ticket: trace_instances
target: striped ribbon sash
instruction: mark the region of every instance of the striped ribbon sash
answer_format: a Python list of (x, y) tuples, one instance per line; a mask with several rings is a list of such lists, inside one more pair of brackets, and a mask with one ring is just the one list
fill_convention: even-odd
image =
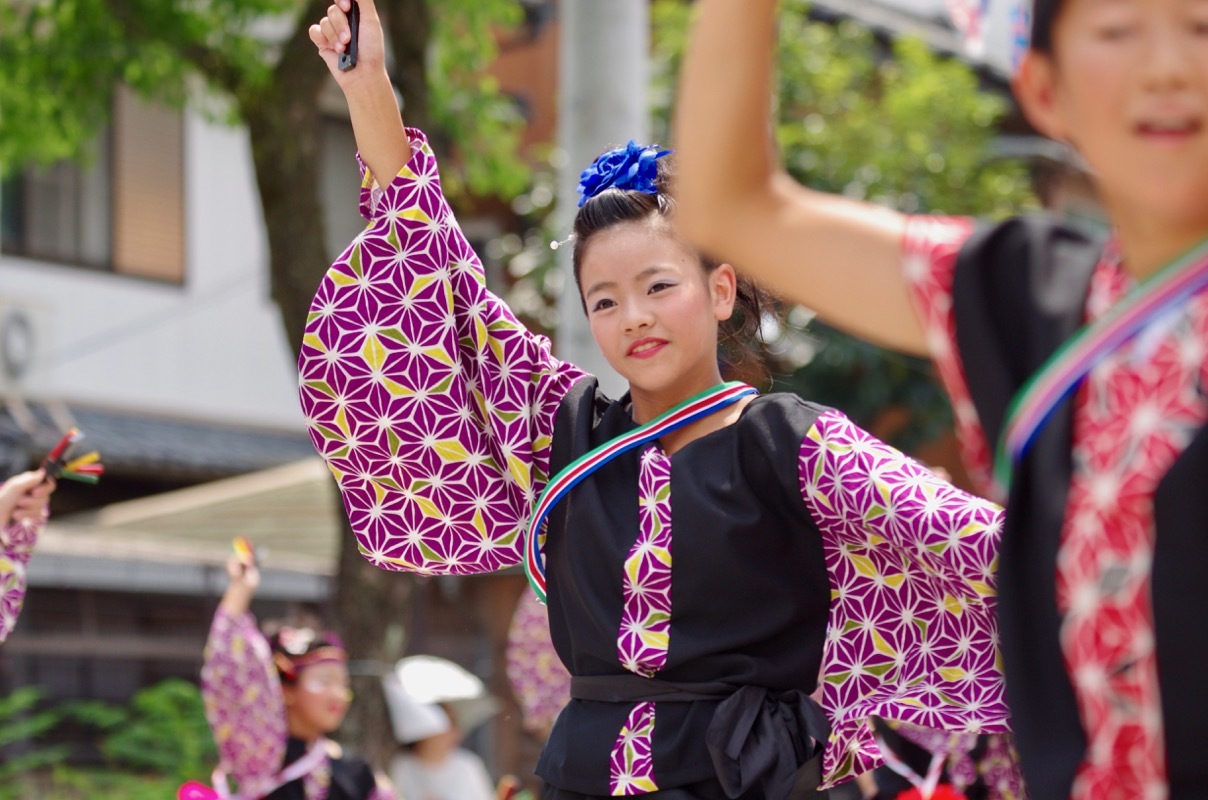
[(195, 781), (189, 781), (178, 788), (177, 800), (252, 800), (264, 797), (281, 787), (315, 771), (328, 759), (329, 741), (321, 737), (301, 757), (285, 767), (265, 785), (260, 786), (254, 795), (244, 795), (242, 785), (239, 793), (231, 793), (228, 775), (223, 767), (219, 766), (212, 774), (212, 786), (206, 786)]
[(1140, 332), (1151, 322), (1182, 303), (1208, 285), (1208, 238), (1164, 267), (1141, 284), (1121, 302), (1093, 323), (1084, 326), (1051, 355), (1048, 360), (1017, 392), (1008, 409), (1005, 425), (997, 447), (994, 469), (994, 484), (1000, 498), (1006, 499), (1012, 471), (1057, 407), (1069, 396), (1097, 363)]
[(642, 426), (606, 442), (573, 461), (556, 475), (543, 490), (532, 513), (526, 533), (525, 550), (525, 570), (531, 586), (541, 602), (546, 602), (546, 585), (544, 560), (539, 541), (539, 533), (551, 509), (579, 483), (612, 458), (711, 414), (749, 395), (758, 393), (755, 388), (740, 382), (729, 382), (715, 387), (684, 402)]

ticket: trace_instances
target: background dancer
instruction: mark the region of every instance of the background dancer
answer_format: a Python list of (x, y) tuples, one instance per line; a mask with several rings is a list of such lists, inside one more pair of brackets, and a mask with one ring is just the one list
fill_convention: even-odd
[(266, 639), (248, 608), (259, 584), (259, 571), (246, 546), (243, 557), (233, 556), (227, 562), (229, 585), (217, 610), (209, 636), (202, 673), (202, 689), (207, 718), (219, 749), (220, 763), (213, 780), (217, 792), (192, 784), (181, 787), (181, 799), (226, 798), (228, 777), (235, 780), (238, 798), (276, 800), (393, 800), (393, 791), (363, 760), (344, 756), (336, 743), (327, 738), (343, 720), (352, 697), (347, 670), (347, 655), (335, 634), (307, 629), (284, 628)]

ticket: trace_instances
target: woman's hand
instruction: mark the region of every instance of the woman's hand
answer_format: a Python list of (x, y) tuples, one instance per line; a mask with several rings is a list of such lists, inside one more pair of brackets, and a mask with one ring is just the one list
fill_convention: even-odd
[(48, 479), (44, 470), (40, 469), (17, 474), (0, 484), (0, 527), (14, 522), (27, 523), (38, 523), (46, 516), (50, 496), (55, 488), (55, 482)]
[(326, 16), (309, 28), (309, 35), (337, 83), (343, 88), (361, 79), (368, 72), (378, 73), (384, 71), (384, 40), (381, 23), (373, 0), (358, 0), (360, 15), (357, 60), (356, 66), (348, 70), (340, 70), (338, 63), (340, 54), (347, 50), (351, 42), (351, 32), (348, 17), (353, 0), (337, 0), (328, 7)]
[(247, 611), (259, 585), (260, 579), (260, 574), (257, 566), (243, 561), (235, 555), (231, 555), (226, 561), (226, 569), (229, 580), (228, 587), (221, 602), (221, 607), (232, 616), (239, 616)]

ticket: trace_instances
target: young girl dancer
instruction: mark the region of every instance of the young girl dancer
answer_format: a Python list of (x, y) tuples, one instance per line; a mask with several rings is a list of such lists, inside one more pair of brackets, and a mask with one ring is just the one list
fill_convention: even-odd
[(15, 625), (24, 601), (26, 585), (25, 571), (48, 515), (49, 498), (54, 488), (53, 481), (48, 481), (43, 469), (18, 474), (0, 484), (0, 643), (5, 641)]
[[(317, 290), (300, 360), (301, 396), (314, 444), (336, 475), (358, 544), (370, 562), (387, 569), (465, 575), (527, 562), (549, 605), (551, 636), (572, 677), (571, 700), (554, 725), (537, 769), (553, 799), (653, 793), (666, 798), (783, 798), (802, 795), (817, 782), (823, 744), (826, 778), (848, 777), (875, 764), (876, 749), (864, 720), (873, 714), (946, 729), (1004, 729), (993, 606), (999, 508), (959, 491), (849, 422), (842, 414), (781, 393), (756, 397), (750, 386), (723, 384), (718, 365), (719, 328), (749, 296), (730, 265), (703, 260), (676, 235), (664, 153), (632, 145), (607, 154), (586, 171), (574, 234), (576, 278), (595, 340), (631, 389), (620, 401), (603, 397), (595, 379), (551, 354), (548, 340), (528, 332), (484, 285), (482, 268), (442, 196), (437, 167), (422, 132), (404, 129), (382, 59), (380, 23), (372, 0), (360, 1), (359, 66), (342, 72), (336, 62), (349, 38), (346, 1), (332, 6), (310, 35), (347, 97), (365, 171), (361, 202), (369, 226), (340, 257)], [(547, 535), (525, 534), (538, 497), (566, 466), (582, 482), (548, 514)], [(584, 456), (606, 442), (619, 456)], [(823, 673), (822, 708), (809, 699)]]
[(1197, 0), (1036, 0), (1030, 45), (1013, 86), (1024, 109), (1041, 132), (1074, 145), (1085, 159), (1116, 230), (1106, 247), (1051, 218), (1025, 217), (983, 227), (961, 218), (914, 217), (798, 187), (778, 166), (767, 134), (776, 0), (702, 0), (696, 35), (684, 71), (677, 125), (684, 161), (682, 224), (699, 246), (741, 263), (833, 324), (892, 347), (933, 356), (953, 401), (968, 464), (988, 488), (993, 481), (1007, 502), (1000, 613), (1011, 709), (1029, 788), (1037, 798), (1208, 796), (1208, 760), (1201, 754), (1208, 695), (1202, 688), (1208, 629), (1188, 622), (1206, 614), (1208, 438), (1208, 1)]
[[(180, 799), (231, 798), (277, 800), (392, 800), (393, 793), (384, 782), (380, 784), (372, 769), (360, 759), (343, 757), (338, 746), (326, 737), (340, 726), (351, 699), (345, 652), (337, 637), (307, 629), (284, 628), (266, 640), (248, 609), (259, 583), (259, 568), (233, 555), (226, 564), (230, 583), (214, 616), (202, 673), (202, 690), (208, 719), (220, 753), (220, 764), (211, 790), (193, 783), (181, 788)], [(228, 778), (237, 783), (237, 794), (229, 793)]]

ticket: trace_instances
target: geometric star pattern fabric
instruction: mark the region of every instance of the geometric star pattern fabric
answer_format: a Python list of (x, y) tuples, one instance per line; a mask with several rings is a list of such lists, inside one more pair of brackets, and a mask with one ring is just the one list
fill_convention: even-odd
[(957, 489), (901, 453), (871, 436), (835, 410), (821, 415), (801, 447), (800, 475), (802, 495), (823, 537), (831, 588), (830, 624), (822, 671), (822, 704), (836, 721), (824, 759), (823, 772), (836, 778), (863, 773), (881, 761), (866, 719), (876, 716), (935, 729), (1001, 733), (1010, 727), (1003, 692), (995, 612), (997, 547), (1001, 532), (1001, 509)]

